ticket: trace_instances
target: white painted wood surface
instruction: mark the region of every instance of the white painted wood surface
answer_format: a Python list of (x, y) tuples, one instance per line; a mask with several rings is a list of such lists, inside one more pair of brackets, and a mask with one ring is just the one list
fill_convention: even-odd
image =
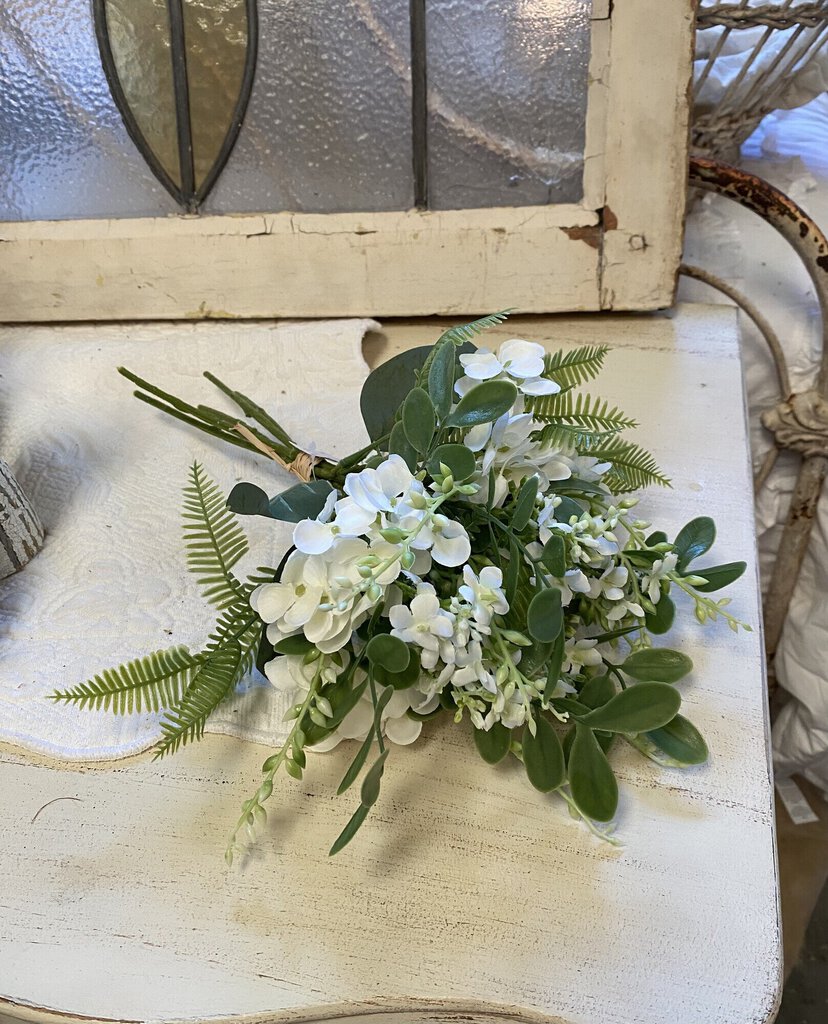
[[(280, 780), (266, 828), (246, 863), (229, 871), (221, 858), (227, 830), (254, 784), (267, 749), (215, 736), (159, 765), (143, 757), (105, 767), (60, 767), (6, 750), (0, 757), (0, 992), (5, 1020), (203, 1021), (207, 1018), (351, 1024), (518, 1021), (539, 1024), (763, 1024), (773, 1017), (779, 989), (779, 924), (761, 632), (735, 636), (722, 627), (703, 630), (691, 619), (668, 641), (692, 653), (697, 669), (681, 685), (688, 715), (705, 731), (712, 753), (709, 765), (683, 772), (660, 769), (629, 751), (614, 759), (622, 785), (618, 829), (624, 848), (605, 846), (568, 818), (559, 801), (533, 792), (516, 765), (491, 769), (480, 761), (465, 730), (438, 723), (413, 747), (392, 752), (380, 801), (354, 844), (332, 861), (325, 851), (353, 809), (355, 799), (333, 795), (352, 750), (315, 757), (303, 783)], [(696, 514), (711, 513), (718, 521), (721, 560), (745, 558), (752, 568), (733, 590), (733, 612), (759, 626), (752, 511), (735, 316), (729, 309), (695, 306), (665, 316), (522, 320), (497, 330), (494, 341), (518, 334), (557, 346), (606, 340), (615, 348), (595, 389), (641, 417), (640, 440), (653, 448), (676, 487), (648, 493), (640, 509), (672, 531)], [(374, 360), (433, 336), (434, 324), (394, 325), (367, 346)]]
[(473, 313), (512, 306), (526, 313), (610, 309), (656, 309), (672, 303), (680, 254), (687, 153), (687, 126), (693, 28), (691, 0), (615, 0), (611, 10), (603, 0), (594, 8), (586, 130), (584, 196), (580, 204), (476, 210), (319, 215), (295, 213), (193, 218), (188, 217), (0, 224), (0, 317), (7, 322), (171, 318), (390, 316)]

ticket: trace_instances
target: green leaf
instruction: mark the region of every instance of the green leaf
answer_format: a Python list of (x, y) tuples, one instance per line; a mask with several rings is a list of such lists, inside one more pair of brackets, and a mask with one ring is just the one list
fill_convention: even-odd
[(420, 453), (426, 453), (431, 443), (436, 425), (435, 411), (428, 394), (421, 388), (414, 388), (407, 395), (402, 406), (402, 422), (406, 437), (411, 445)]
[(475, 337), (487, 330), (499, 325), (507, 319), (513, 309), (506, 309), (465, 324), (454, 326), (443, 333), (438, 340), (437, 345), (447, 340), (456, 346), (472, 341)]
[(231, 570), (248, 549), (246, 536), (232, 512), (226, 506), (226, 500), (214, 481), (209, 478), (200, 464), (196, 462), (190, 467), (190, 481), (184, 491), (184, 532), (188, 569), (196, 575), (207, 599), (221, 609), (226, 608), (235, 602), (248, 596), (243, 584), (232, 574)]
[(392, 429), (390, 435), (388, 445), (388, 454), (396, 454), (403, 458), (412, 474), (418, 470), (418, 458), (417, 451), (409, 441), (402, 422), (397, 422)]
[(456, 365), (456, 354), (455, 347), (449, 338), (437, 344), (428, 375), (428, 392), (438, 417), (442, 421), (448, 414), (452, 405)]
[(646, 737), (656, 746), (664, 757), (658, 762), (669, 766), (689, 766), (704, 763), (708, 757), (708, 750), (705, 740), (697, 728), (687, 719), (678, 713), (672, 720), (663, 727), (646, 733)]
[(653, 484), (670, 487), (670, 481), (659, 468), (652, 455), (637, 445), (616, 436), (590, 450), (589, 454), (602, 462), (612, 462), (612, 467), (602, 478), (602, 482), (606, 484), (614, 495), (644, 488)]
[(282, 655), (302, 655), (313, 649), (314, 645), (302, 634), (297, 634), (282, 639), (272, 646), (273, 653)]
[(474, 741), (478, 751), (483, 759), (489, 764), (493, 765), (501, 761), (509, 751), (511, 739), (511, 731), (497, 721), (488, 731), (477, 728), (473, 728)]
[(227, 508), (238, 515), (258, 515), (266, 517), (270, 517), (269, 498), (265, 491), (253, 484), (242, 481), (234, 486), (227, 499)]
[(558, 534), (553, 534), (547, 542), (543, 549), (540, 560), (542, 565), (546, 568), (551, 575), (557, 578), (563, 578), (566, 572), (565, 543), (562, 537)]
[(504, 593), (507, 601), (511, 608), (514, 604), (518, 586), (521, 566), (521, 555), (517, 544), (512, 540), (510, 540), (508, 564), (504, 579)]
[(534, 510), (539, 484), (538, 476), (531, 476), (524, 481), (516, 497), (512, 512), (511, 527), (515, 533), (520, 533), (527, 525)]
[(360, 804), (332, 846), (329, 852), (329, 856), (333, 856), (342, 850), (354, 837), (364, 822), (370, 810), (370, 807)]
[(694, 519), (682, 528), (675, 541), (675, 551), (678, 556), (677, 570), (682, 573), (694, 559), (707, 552), (715, 542), (716, 534), (715, 522), (707, 516)]
[(366, 648), (366, 655), (371, 663), (391, 673), (401, 673), (409, 666), (410, 658), (410, 652), (408, 647), (400, 638), (386, 634), (377, 634), (368, 641)]
[(203, 659), (202, 655), (192, 655), (185, 646), (176, 646), (127, 662), (115, 669), (108, 669), (71, 689), (54, 691), (48, 699), (74, 704), (80, 708), (110, 711), (117, 715), (145, 711), (154, 711), (173, 706), (179, 701), (187, 685)]
[(645, 617), (645, 624), (647, 629), (654, 635), (661, 635), (667, 633), (671, 628), (673, 624), (675, 616), (675, 605), (671, 598), (666, 594), (662, 593), (656, 608), (655, 613), (647, 613)]
[(531, 646), (522, 649), (520, 664), (520, 671), (526, 678), (531, 679), (547, 666), (553, 647), (553, 643), (546, 643), (534, 642)]
[(694, 569), (695, 574), (704, 578), (707, 582), (703, 584), (695, 585), (693, 589), (705, 593), (711, 593), (731, 584), (741, 577), (745, 571), (747, 565), (743, 560), (710, 567)]
[(202, 663), (189, 684), (179, 704), (168, 710), (161, 722), (162, 738), (154, 749), (156, 758), (175, 752), (183, 745), (202, 737), (205, 724), (210, 714), (233, 689), (240, 675), (240, 670), (243, 664), (243, 651), (239, 642), (232, 642), (214, 651)]
[(386, 748), (379, 756), (367, 773), (363, 781), (361, 789), (361, 804), (369, 808), (375, 804), (379, 796), (380, 792), (381, 781), (384, 771), (384, 766), (390, 749)]
[(421, 663), (418, 656), (410, 656), (407, 666), (399, 672), (391, 672), (377, 664), (373, 667), (376, 681), (382, 685), (398, 690), (407, 689), (417, 682), (421, 673)]
[(269, 501), (269, 517), (282, 521), (297, 523), (303, 520), (316, 518), (323, 509), (329, 495), (334, 488), (327, 480), (317, 480), (305, 483), (300, 483), (284, 491)]
[(543, 376), (556, 382), (563, 388), (573, 388), (597, 376), (610, 346), (600, 345), (596, 346), (588, 345), (566, 351), (560, 350), (545, 357), (545, 365)]
[(681, 703), (680, 693), (672, 686), (662, 682), (642, 682), (620, 691), (607, 702), (589, 713), (580, 720), (591, 728), (609, 732), (632, 733), (645, 732), (660, 728), (672, 720), (677, 713)]
[(689, 673), (693, 666), (692, 660), (686, 655), (680, 652), (668, 649), (660, 648), (637, 651), (629, 656), (620, 667), (627, 675), (639, 680), (656, 680), (667, 683), (674, 683)]
[(550, 792), (558, 788), (565, 780), (566, 768), (563, 750), (555, 728), (544, 716), (538, 715), (536, 722), (536, 731), (533, 737), (527, 724), (524, 728), (522, 739), (522, 748), (524, 764), (528, 778), (534, 787), (544, 793)]
[(542, 642), (553, 642), (563, 630), (563, 613), (560, 590), (554, 589), (545, 589), (540, 591), (535, 595), (530, 603), (527, 615), (527, 628), (532, 638)]
[(560, 503), (554, 510), (553, 516), (556, 521), (568, 524), (570, 519), (574, 516), (579, 519), (583, 514), (585, 510), (583, 506), (569, 497), (561, 497)]
[(547, 693), (551, 693), (558, 681), (560, 676), (565, 650), (565, 631), (562, 629), (553, 643), (547, 665)]
[(618, 798), (617, 782), (605, 755), (592, 730), (580, 722), (576, 724), (576, 733), (569, 756), (568, 771), (571, 794), (578, 809), (588, 818), (603, 822), (611, 820), (617, 810)]
[(666, 534), (662, 531), (655, 531), (646, 538), (646, 544), (648, 548), (653, 547), (658, 544), (666, 543), (668, 539)]
[(616, 688), (615, 684), (609, 675), (593, 676), (584, 684), (578, 695), (578, 701), (590, 709), (595, 709), (607, 704), (616, 694)]
[(474, 455), (465, 445), (452, 443), (438, 446), (433, 452), (428, 463), (429, 471), (433, 477), (439, 473), (440, 462), (448, 466), (455, 481), (459, 483), (465, 481), (476, 472), (476, 463)]
[[(606, 732), (596, 731), (594, 734), (599, 745), (604, 753), (608, 754), (616, 739), (616, 734)], [(566, 732), (562, 744), (565, 760), (568, 766), (572, 745), (576, 735), (576, 729), (574, 725)]]
[(508, 381), (492, 380), (475, 385), (463, 396), (455, 409), (446, 420), (446, 425), (450, 427), (469, 427), (494, 421), (512, 408), (518, 393), (515, 385)]
[(540, 396), (528, 399), (527, 410), (537, 419), (547, 422), (550, 426), (563, 425), (581, 428), (591, 432), (611, 435), (637, 426), (636, 421), (627, 416), (616, 407), (611, 407), (607, 401), (582, 392), (574, 393), (567, 391), (556, 394)]
[(408, 394), (416, 384), (416, 374), (422, 368), (433, 348), (429, 345), (408, 350), (393, 357), (375, 369), (368, 377), (363, 386), (360, 398), (361, 413), (370, 438), (375, 441), (390, 433), (400, 407)]

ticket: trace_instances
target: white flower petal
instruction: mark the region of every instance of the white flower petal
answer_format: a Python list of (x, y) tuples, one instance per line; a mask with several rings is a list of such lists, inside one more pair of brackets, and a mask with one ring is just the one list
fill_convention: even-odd
[(556, 382), (540, 377), (523, 380), (518, 386), (521, 392), (526, 395), (535, 396), (554, 394), (559, 393), (561, 388)]
[(253, 591), (250, 598), (251, 606), (264, 622), (271, 623), (280, 619), (295, 600), (295, 592), (293, 586), (283, 583), (268, 583), (260, 586)]
[(536, 378), (543, 372), (545, 350), (541, 345), (520, 339), (511, 339), (502, 344), (499, 351), (499, 358), (505, 370), (510, 376), (522, 378)]
[(328, 550), (334, 542), (334, 535), (329, 524), (313, 519), (305, 519), (296, 524), (293, 533), (293, 542), (297, 549), (307, 554), (320, 554)]
[(487, 380), (497, 376), (502, 370), (502, 365), (495, 354), (484, 348), (481, 348), (472, 353), (460, 355), (460, 362), (467, 376), (475, 380)]
[(398, 718), (388, 719), (385, 725), (385, 734), (390, 741), (398, 745), (408, 745), (414, 742), (420, 735), (422, 728), (422, 722), (416, 721), (407, 716), (403, 716)]

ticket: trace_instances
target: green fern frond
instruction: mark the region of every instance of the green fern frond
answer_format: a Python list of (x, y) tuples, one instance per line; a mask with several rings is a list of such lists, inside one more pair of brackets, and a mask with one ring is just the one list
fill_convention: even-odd
[(240, 664), (239, 679), (253, 666), (263, 626), (261, 619), (252, 611), (247, 598), (230, 606), (222, 612), (209, 637), (205, 649), (205, 655), (209, 656), (229, 644), (238, 642), (242, 647), (242, 660)]
[(196, 574), (208, 600), (222, 609), (245, 595), (245, 588), (232, 573), (231, 569), (248, 550), (247, 539), (234, 514), (227, 509), (225, 497), (215, 483), (209, 478), (200, 464), (195, 462), (190, 471), (190, 482), (184, 492), (184, 530), (188, 568)]
[(68, 690), (57, 690), (50, 695), (50, 699), (74, 704), (79, 707), (110, 711), (116, 714), (158, 710), (174, 706), (181, 698), (190, 680), (203, 660), (203, 655), (192, 655), (186, 647), (177, 646), (130, 661), (115, 669), (109, 669)]
[(556, 448), (565, 451), (575, 450), (579, 454), (589, 454), (591, 449), (604, 443), (612, 437), (616, 435), (617, 431), (593, 431), (577, 426), (562, 423), (549, 422), (536, 436), (546, 448)]
[(601, 345), (587, 345), (568, 351), (560, 350), (545, 357), (545, 365), (543, 376), (556, 382), (564, 389), (570, 389), (596, 377), (601, 370), (605, 356), (609, 350), (609, 346)]
[(168, 711), (161, 724), (163, 736), (156, 748), (155, 757), (159, 758), (169, 753), (174, 753), (182, 746), (193, 740), (201, 739), (207, 719), (212, 712), (232, 690), (239, 676), (243, 655), (242, 646), (237, 642), (232, 642), (214, 651), (203, 663), (193, 678), (178, 706)]
[(498, 325), (507, 319), (512, 310), (508, 309), (476, 320), (469, 323), (453, 327), (444, 332), (437, 341), (435, 348), (443, 341), (449, 340), (457, 346), (470, 341), (486, 330)]
[(601, 478), (614, 495), (640, 489), (655, 484), (670, 486), (670, 481), (659, 468), (652, 455), (637, 445), (614, 436), (606, 443), (590, 450), (589, 454), (601, 461), (612, 462), (612, 468)]
[(528, 410), (539, 420), (560, 425), (581, 427), (588, 431), (611, 434), (637, 426), (637, 422), (623, 413), (616, 407), (610, 407), (608, 401), (583, 393), (562, 392), (558, 394), (540, 396), (530, 400)]

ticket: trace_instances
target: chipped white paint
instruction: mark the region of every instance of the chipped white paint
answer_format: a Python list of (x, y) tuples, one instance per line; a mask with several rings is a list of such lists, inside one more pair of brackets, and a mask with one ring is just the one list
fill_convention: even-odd
[[(52, 1020), (197, 1021), (248, 1018), (262, 1022), (386, 1024), (437, 1022), (552, 1024), (764, 1024), (773, 1018), (779, 990), (779, 928), (761, 631), (735, 637), (722, 627), (703, 630), (691, 620), (670, 640), (691, 652), (697, 669), (681, 686), (688, 713), (705, 732), (712, 751), (710, 765), (684, 772), (660, 769), (630, 752), (616, 758), (622, 793), (618, 824), (624, 847), (614, 851), (568, 819), (560, 804), (531, 790), (516, 764), (492, 769), (479, 761), (466, 730), (437, 722), (414, 747), (393, 751), (380, 800), (356, 842), (332, 861), (325, 852), (357, 801), (333, 795), (352, 750), (315, 757), (303, 784), (282, 779), (270, 807), (270, 821), (247, 863), (228, 872), (221, 858), (227, 826), (255, 783), (266, 748), (213, 736), (161, 765), (142, 758), (107, 766), (61, 768), (7, 751), (1, 755), (0, 991), (7, 1020)], [(693, 515), (711, 513), (718, 521), (722, 559), (746, 558), (752, 569), (733, 590), (734, 613), (759, 625), (751, 491), (735, 316), (729, 308), (681, 307), (670, 316), (519, 320), (494, 331), (493, 342), (518, 334), (556, 346), (607, 340), (614, 349), (596, 389), (641, 417), (640, 438), (674, 477), (675, 489), (648, 492), (641, 509), (672, 531)], [(434, 323), (393, 325), (386, 344), (372, 340), (368, 351), (376, 360), (434, 335)]]
[(289, 213), (251, 216), (0, 224), (0, 316), (7, 321), (299, 316), (375, 316), (472, 313), (511, 306), (530, 312), (660, 308), (672, 302), (680, 251), (687, 150), (688, 89), (691, 74), (692, 0), (615, 0), (612, 9), (602, 0), (593, 16), (583, 202), (569, 205), (477, 210), (316, 215)]

